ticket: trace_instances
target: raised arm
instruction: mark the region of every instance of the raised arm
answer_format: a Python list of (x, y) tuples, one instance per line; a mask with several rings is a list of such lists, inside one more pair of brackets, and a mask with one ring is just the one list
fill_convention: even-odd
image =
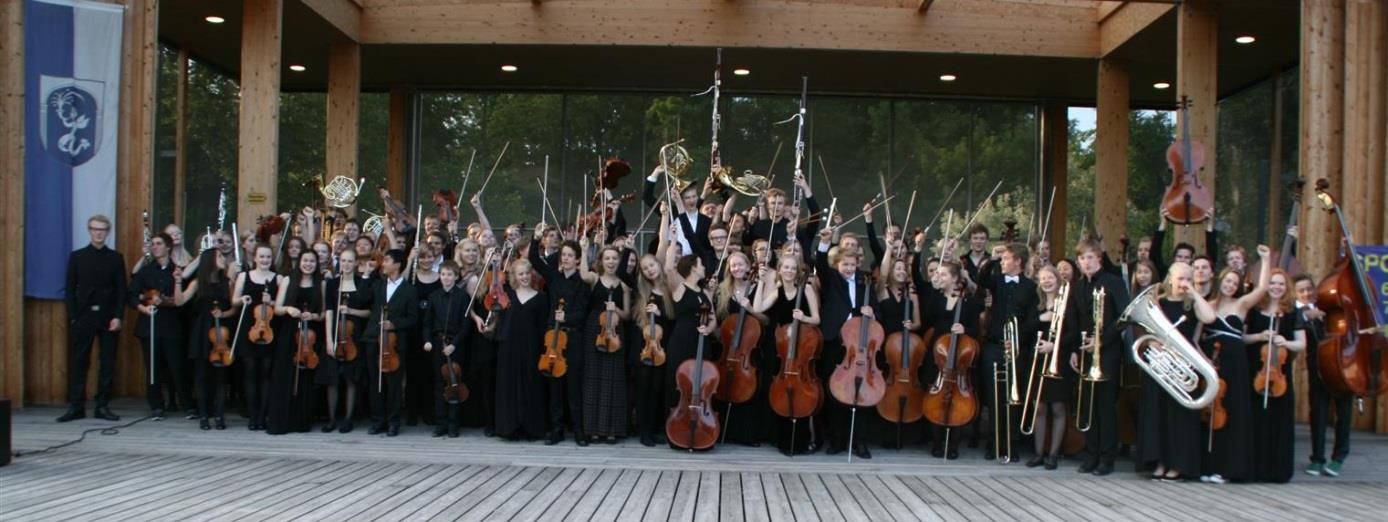
[(1240, 315), (1244, 315), (1266, 296), (1266, 288), (1270, 280), (1271, 274), (1271, 260), (1269, 247), (1265, 245), (1258, 245), (1257, 252), (1260, 258), (1260, 277), (1254, 289), (1244, 296), (1240, 297), (1237, 303)]
[(492, 226), (483, 209), (480, 197), (480, 193), (474, 194), (470, 201), (476, 213), (480, 225), (485, 229), (491, 229)]

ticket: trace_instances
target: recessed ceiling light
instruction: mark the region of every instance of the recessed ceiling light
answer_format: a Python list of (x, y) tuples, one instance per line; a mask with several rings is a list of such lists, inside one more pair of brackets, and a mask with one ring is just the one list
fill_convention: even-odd
[(303, 72), (307, 69), (305, 66), (297, 64), (293, 64), (288, 67), (291, 71), (298, 72)]
[(220, 24), (225, 22), (225, 19), (219, 16), (212, 15), (214, 16), (209, 16), (205, 17), (205, 21), (209, 23), (216, 24)]
[(1160, 90), (1168, 89), (1171, 85), (1167, 82), (1158, 82), (1153, 84), (1153, 88)]
[(1242, 35), (1235, 38), (1235, 42), (1239, 44), (1250, 44), (1256, 42), (1256, 37), (1249, 35)]
[(746, 76), (750, 74), (750, 70), (746, 68), (738, 68), (733, 71), (734, 75), (739, 76)]
[(518, 66), (507, 64), (501, 66), (500, 69), (504, 72), (515, 72), (518, 70)]
[(949, 82), (955, 81), (957, 78), (957, 76), (953, 74), (944, 74), (939, 77), (940, 81)]

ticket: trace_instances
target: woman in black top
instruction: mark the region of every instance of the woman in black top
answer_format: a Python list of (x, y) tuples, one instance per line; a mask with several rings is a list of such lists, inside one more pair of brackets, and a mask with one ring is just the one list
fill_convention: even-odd
[[(333, 311), (333, 321), (328, 324), (334, 329), (330, 337), (338, 342), (331, 344), (324, 343), (324, 352), (321, 356), (314, 380), (315, 384), (327, 387), (327, 406), (329, 421), (321, 428), (325, 433), (338, 429), (342, 434), (352, 431), (359, 384), (364, 377), (362, 357), (365, 347), (359, 343), (370, 313), (373, 292), (370, 279), (363, 278), (357, 271), (357, 254), (352, 250), (346, 250), (339, 255), (339, 277), (330, 280), (325, 286), (326, 309)], [(357, 357), (351, 360), (338, 350), (348, 339), (357, 346)], [(343, 396), (347, 400), (342, 417), (337, 415), (339, 401)]]
[[(414, 426), (422, 416), (426, 424), (434, 424), (434, 396), (433, 391), (435, 355), (426, 353), (421, 349), (410, 349), (404, 355), (405, 370), (407, 375), (405, 395), (406, 425)], [(428, 245), (419, 245), (410, 252), (415, 259), (413, 285), (418, 296), (421, 319), (427, 314), (430, 304), (429, 297), (442, 286), (439, 273), (434, 267), (437, 256)], [(427, 340), (425, 326), (421, 323), (409, 332), (409, 344), (410, 348), (421, 347)]]
[(280, 287), (276, 314), (281, 317), (277, 331), (268, 401), (266, 428), (267, 434), (279, 434), (308, 431), (311, 422), (309, 410), (312, 398), (316, 397), (311, 386), (312, 376), (306, 367), (295, 363), (294, 359), (298, 346), (299, 333), (312, 333), (316, 339), (312, 350), (319, 351), (324, 335), (322, 328), (323, 287), (315, 254), (300, 255), (296, 273), (287, 277), (287, 284)]
[[(812, 284), (802, 284), (802, 279), (809, 276), (803, 272), (802, 257), (782, 254), (778, 259), (775, 271), (763, 269), (758, 285), (754, 312), (766, 314), (768, 335), (775, 339), (775, 331), (798, 321), (802, 328), (814, 328), (820, 324), (819, 300), (818, 292)], [(816, 452), (811, 433), (794, 433), (798, 423), (773, 415), (772, 425), (776, 444), (783, 454), (789, 455)], [(769, 356), (763, 358), (762, 364), (771, 369), (768, 385), (780, 373), (783, 363), (779, 356), (779, 347), (771, 344), (767, 352)], [(815, 423), (812, 416), (804, 425), (811, 426)], [(808, 371), (814, 371), (815, 366), (812, 362), (808, 367)]]
[(253, 269), (240, 275), (233, 290), (233, 302), (245, 309), (246, 320), (242, 323), (235, 359), (243, 365), (244, 393), (249, 415), (248, 430), (261, 430), (265, 428), (265, 409), (267, 400), (273, 343), (260, 345), (250, 341), (249, 332), (254, 324), (254, 312), (257, 305), (268, 302), (273, 305), (281, 287), (286, 284), (286, 278), (271, 271), (271, 265), (274, 258), (271, 246), (259, 244), (253, 250)]
[[(1029, 310), (1025, 319), (1019, 326), (1019, 346), (1013, 348), (1018, 355), (1018, 388), (1023, 394), (1039, 394), (1039, 402), (1024, 407), (1036, 407), (1033, 430), (1035, 456), (1025, 463), (1027, 467), (1045, 466), (1049, 470), (1056, 470), (1069, 419), (1068, 406), (1073, 394), (1075, 373), (1068, 363), (1075, 347), (1046, 340), (1055, 321), (1063, 318), (1064, 310), (1058, 318), (1052, 312), (1061, 286), (1061, 280), (1054, 267), (1048, 264), (1035, 269), (1039, 297), (1037, 309)], [(1043, 377), (1047, 370), (1042, 366), (1047, 359), (1046, 354), (1059, 348), (1055, 362), (1060, 375), (1059, 379)], [(1037, 401), (1034, 397), (1029, 399), (1024, 395), (1023, 400)], [(1034, 364), (1036, 372), (1031, 373)]]
[[(593, 438), (605, 438), (607, 442), (614, 443), (617, 438), (626, 436), (628, 421), (627, 414), (626, 351), (634, 348), (625, 345), (615, 353), (599, 350), (595, 345), (601, 329), (599, 320), (610, 313), (609, 320), (617, 322), (614, 327), (619, 339), (623, 338), (630, 305), (627, 288), (616, 274), (621, 254), (617, 248), (611, 246), (600, 249), (595, 273), (590, 271), (588, 265), (587, 248), (583, 248), (583, 257), (579, 267), (584, 281), (592, 285), (587, 301), (590, 305), (580, 347), (585, 352), (582, 388), (583, 434)], [(599, 231), (598, 238), (603, 238), (606, 233)]]
[[(1166, 480), (1178, 480), (1184, 476), (1199, 475), (1204, 444), (1199, 411), (1185, 408), (1161, 388), (1148, 374), (1144, 372), (1142, 402), (1140, 407), (1138, 464), (1140, 468), (1155, 466), (1152, 478)], [(1194, 346), (1197, 329), (1201, 322), (1215, 320), (1215, 311), (1194, 288), (1193, 271), (1189, 264), (1177, 262), (1169, 268), (1158, 304), (1165, 316), (1182, 336)]]
[(1280, 369), (1287, 383), (1286, 392), (1280, 397), (1268, 397), (1264, 407), (1263, 394), (1253, 394), (1253, 476), (1251, 480), (1282, 483), (1289, 481), (1294, 472), (1295, 418), (1295, 395), (1292, 370), (1295, 357), (1306, 350), (1306, 334), (1300, 316), (1294, 309), (1289, 277), (1280, 269), (1273, 269), (1267, 284), (1267, 295), (1255, 310), (1249, 313), (1244, 334), (1250, 370), (1256, 381), (1258, 372), (1267, 369), (1261, 355), (1263, 348), (1272, 343), (1287, 351), (1287, 361)]
[(668, 406), (665, 401), (665, 389), (674, 385), (666, 379), (666, 372), (663, 366), (648, 365), (640, 361), (639, 352), (644, 349), (644, 332), (648, 330), (653, 320), (660, 328), (663, 335), (657, 341), (668, 350), (668, 341), (674, 326), (674, 307), (665, 288), (661, 264), (654, 255), (646, 254), (636, 264), (637, 270), (626, 277), (627, 285), (637, 289), (636, 302), (641, 304), (641, 312), (636, 319), (636, 325), (641, 331), (630, 337), (641, 342), (628, 352), (628, 363), (631, 367), (635, 384), (632, 392), (635, 405), (635, 428), (644, 446), (655, 446), (663, 437), (664, 416)]
[[(884, 334), (889, 337), (894, 333), (915, 332), (921, 324), (921, 302), (915, 290), (909, 255), (900, 239), (890, 238), (873, 288), (877, 295), (875, 315), (884, 330)], [(885, 447), (896, 447), (901, 439), (896, 429), (879, 416), (869, 415), (865, 421), (870, 423), (868, 430), (878, 432)], [(877, 365), (889, 379), (893, 361), (887, 361), (885, 343), (879, 353)], [(908, 302), (910, 309), (910, 316), (905, 315)]]
[(511, 262), (511, 286), (505, 290), (510, 300), (510, 307), (501, 313), (496, 327), (498, 344), (497, 355), (495, 428), (497, 435), (513, 440), (534, 438), (546, 433), (544, 410), (545, 390), (537, 365), (542, 349), (543, 328), (536, 326), (546, 323), (553, 313), (547, 295), (532, 288), (532, 274), (530, 262), (524, 258)]
[[(757, 368), (757, 386), (752, 398), (741, 404), (723, 404), (718, 408), (725, 413), (722, 424), (727, 440), (751, 446), (758, 446), (761, 439), (769, 438), (770, 434), (767, 429), (771, 416), (767, 401), (766, 392), (777, 369), (763, 361), (767, 350), (774, 352), (774, 345), (768, 348), (768, 338), (774, 344), (774, 336), (766, 325), (766, 316), (754, 311), (753, 297), (757, 287), (758, 270), (753, 268), (746, 255), (739, 252), (733, 252), (728, 255), (726, 273), (718, 287), (716, 298), (716, 313), (719, 317), (736, 319), (743, 310), (747, 311), (744, 325), (756, 321), (762, 326), (762, 336), (749, 357)], [(726, 346), (722, 350), (732, 349)]]
[[(666, 387), (665, 397), (667, 406), (675, 406), (679, 400), (679, 391), (675, 385), (678, 368), (685, 361), (695, 359), (699, 338), (712, 334), (712, 328), (708, 327), (701, 312), (712, 314), (712, 306), (707, 294), (696, 285), (705, 278), (705, 268), (701, 259), (696, 255), (677, 256), (677, 252), (671, 249), (667, 251), (665, 267), (667, 289), (674, 304), (674, 326), (667, 336), (666, 353), (666, 378), (671, 385)], [(703, 356), (705, 360), (716, 361), (718, 355), (714, 349), (716, 343), (705, 343)]]
[[(982, 310), (979, 302), (964, 291), (960, 265), (953, 261), (948, 260), (939, 264), (932, 278), (943, 292), (929, 294), (923, 304), (923, 319), (926, 327), (933, 330), (933, 338), (925, 339), (927, 347), (933, 347), (935, 342), (952, 334), (963, 334), (977, 339), (979, 334), (978, 329), (978, 318)], [(958, 457), (958, 444), (960, 437), (956, 434), (947, 437), (946, 428), (942, 426), (932, 426), (932, 455), (938, 458), (945, 457), (952, 460)], [(922, 381), (928, 387), (934, 383), (938, 368), (931, 368), (932, 374)], [(948, 437), (948, 448), (941, 446)], [(958, 320), (956, 323), (956, 308), (958, 308)], [(933, 352), (927, 359), (933, 360)]]
[(190, 296), (194, 299), (193, 331), (190, 336), (188, 355), (194, 374), (194, 383), (198, 397), (198, 412), (201, 430), (211, 430), (210, 420), (215, 419), (217, 429), (225, 429), (225, 406), (227, 375), (229, 368), (213, 365), (209, 362), (212, 340), (210, 335), (213, 329), (219, 326), (225, 329), (228, 335), (223, 341), (230, 347), (236, 334), (237, 313), (231, 308), (231, 290), (229, 282), (232, 278), (227, 272), (236, 273), (235, 262), (230, 263), (216, 248), (204, 250), (200, 258), (204, 261), (198, 265), (195, 278), (184, 290), (185, 299)]

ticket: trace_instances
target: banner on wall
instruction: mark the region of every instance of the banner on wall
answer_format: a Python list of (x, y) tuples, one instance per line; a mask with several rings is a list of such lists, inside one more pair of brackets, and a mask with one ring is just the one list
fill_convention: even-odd
[[(91, 215), (102, 214), (114, 221), (116, 208), (118, 124), (123, 20), (123, 6), (84, 0), (26, 0), (24, 10), (25, 88), (25, 296), (46, 299), (62, 299), (65, 295), (65, 277), (69, 253), (90, 243), (85, 223)], [(113, 230), (106, 243), (114, 248), (116, 235)]]
[(1355, 249), (1359, 255), (1359, 266), (1364, 269), (1372, 283), (1371, 293), (1376, 305), (1380, 318), (1388, 319), (1388, 245), (1356, 245)]

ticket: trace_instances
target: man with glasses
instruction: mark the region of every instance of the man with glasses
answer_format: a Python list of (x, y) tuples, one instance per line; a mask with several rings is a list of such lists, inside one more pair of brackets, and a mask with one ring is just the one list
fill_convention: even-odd
[(120, 418), (108, 409), (115, 363), (117, 344), (123, 310), (123, 299), (126, 293), (125, 265), (122, 255), (105, 245), (111, 230), (111, 221), (103, 215), (93, 215), (87, 223), (91, 244), (73, 252), (69, 259), (66, 281), (66, 306), (70, 323), (69, 332), (71, 343), (69, 357), (68, 411), (56, 419), (65, 422), (85, 417), (86, 384), (91, 348), (94, 341), (100, 341), (100, 365), (94, 417), (115, 422)]

